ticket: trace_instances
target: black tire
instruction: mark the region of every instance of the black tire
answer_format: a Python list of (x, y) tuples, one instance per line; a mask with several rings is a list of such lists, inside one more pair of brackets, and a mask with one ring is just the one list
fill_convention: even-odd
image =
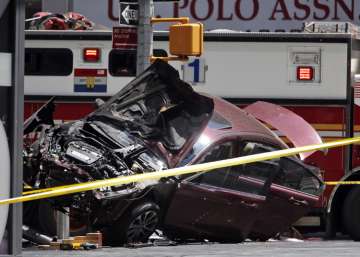
[(24, 209), (23, 213), (24, 217), (24, 224), (37, 231), (43, 234), (50, 236), (56, 236), (56, 223), (55, 212), (51, 205), (48, 201), (44, 200), (37, 201), (31, 202), (24, 204)]
[[(50, 202), (45, 200), (37, 200), (39, 201), (29, 202), (24, 204), (23, 211), (23, 223), (36, 231), (51, 237), (57, 236), (56, 235), (57, 226), (56, 221), (56, 210), (52, 206)], [(70, 216), (70, 236), (78, 236), (86, 234), (89, 230), (86, 222), (82, 222), (82, 220), (77, 220)]]
[(360, 187), (354, 187), (349, 193), (346, 198), (343, 206), (342, 213), (342, 222), (345, 229), (353, 240), (358, 241), (360, 241)]
[(160, 219), (160, 210), (158, 205), (152, 202), (147, 202), (136, 205), (134, 208), (129, 209), (118, 221), (110, 232), (109, 244), (113, 246), (117, 246), (130, 243), (143, 243), (147, 242), (149, 237), (152, 235), (157, 227)]

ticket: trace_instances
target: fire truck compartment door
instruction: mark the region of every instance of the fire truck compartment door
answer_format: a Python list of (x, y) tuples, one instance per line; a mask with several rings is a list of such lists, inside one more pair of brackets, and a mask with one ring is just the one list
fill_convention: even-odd
[[(245, 111), (249, 113), (259, 120), (263, 121), (280, 132), (280, 136), (284, 136), (288, 138), (295, 147), (298, 147), (315, 144), (321, 144), (322, 142), (321, 138), (315, 129), (307, 122), (302, 118), (296, 114), (289, 110), (278, 105), (272, 104), (267, 102), (259, 101), (246, 107)], [(307, 152), (305, 153), (300, 153), (300, 158), (304, 160), (315, 152)]]

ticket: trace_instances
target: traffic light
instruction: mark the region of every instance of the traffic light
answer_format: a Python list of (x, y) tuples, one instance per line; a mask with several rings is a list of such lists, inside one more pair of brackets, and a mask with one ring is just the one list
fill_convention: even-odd
[(203, 24), (199, 23), (189, 23), (185, 24), (176, 24), (170, 26), (169, 34), (170, 54), (178, 56), (201, 56), (203, 52)]
[(201, 56), (203, 52), (203, 24), (199, 23), (189, 23), (189, 17), (180, 17), (178, 18), (152, 18), (151, 20), (152, 24), (156, 23), (171, 22), (177, 22), (177, 24), (171, 25), (169, 29), (169, 49), (172, 56), (166, 57), (151, 57), (152, 61), (156, 59), (162, 59), (166, 61), (175, 60), (187, 60), (189, 56)]

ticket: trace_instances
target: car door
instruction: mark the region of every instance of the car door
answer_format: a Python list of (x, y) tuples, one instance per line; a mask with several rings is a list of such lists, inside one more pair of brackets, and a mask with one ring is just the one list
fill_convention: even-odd
[[(284, 231), (293, 223), (302, 216), (312, 207), (316, 204), (323, 189), (323, 184), (316, 174), (310, 168), (294, 157), (284, 157), (286, 158), (276, 159), (271, 161), (272, 167), (261, 162), (253, 163), (241, 166), (243, 174), (249, 179), (253, 181), (272, 182), (267, 195), (267, 200), (264, 204), (263, 212), (258, 217), (253, 226), (250, 237), (256, 239), (264, 240), (273, 236), (278, 232)], [(241, 155), (247, 155), (261, 153), (276, 150), (274, 147), (262, 143), (247, 141), (243, 141), (242, 146)]]
[[(239, 174), (231, 167), (214, 170), (193, 176), (181, 182), (172, 199), (165, 221), (165, 226), (175, 231), (180, 231), (190, 237), (197, 237), (225, 241), (243, 241), (246, 237), (251, 229), (252, 225), (261, 209), (266, 199), (263, 186), (256, 185), (250, 190), (243, 190), (238, 179)], [(198, 163), (202, 163), (230, 158), (238, 156), (238, 144), (235, 140), (223, 143), (217, 144), (209, 149), (199, 160)]]
[(274, 223), (277, 224), (277, 227), (285, 229), (307, 213), (318, 204), (321, 195), (324, 189), (324, 184), (317, 174), (313, 172), (316, 168), (305, 165), (298, 159), (291, 157), (284, 157), (279, 160), (280, 170), (274, 179), (270, 189), (269, 210), (273, 212), (276, 217), (274, 217)]

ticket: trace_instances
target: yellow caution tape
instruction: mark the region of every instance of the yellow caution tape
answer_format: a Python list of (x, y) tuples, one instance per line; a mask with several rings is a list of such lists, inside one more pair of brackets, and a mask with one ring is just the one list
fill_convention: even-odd
[(239, 165), (289, 156), (305, 152), (315, 151), (329, 148), (333, 148), (352, 144), (356, 143), (360, 143), (360, 137), (356, 137), (354, 138), (349, 138), (326, 143), (300, 147), (269, 152), (246, 156), (225, 160), (188, 166), (165, 170), (134, 175), (130, 176), (126, 176), (109, 179), (64, 186), (46, 189), (39, 189), (42, 191), (32, 191), (27, 195), (8, 199), (0, 200), (0, 204), (10, 204), (23, 202), (42, 199), (88, 191), (104, 187), (115, 186), (149, 180), (159, 179), (164, 177), (168, 177), (194, 173), (207, 171), (215, 169)]
[(327, 185), (333, 185), (331, 186), (336, 185), (360, 185), (360, 181), (328, 181), (324, 183)]
[[(39, 189), (28, 191), (24, 191), (22, 194), (23, 196), (32, 194), (45, 192), (52, 191), (56, 189), (65, 188), (70, 187), (74, 185), (80, 185), (78, 184), (70, 184), (72, 185), (56, 186), (58, 187), (47, 188)], [(87, 182), (85, 183), (89, 183), (91, 182)], [(85, 184), (84, 182), (83, 184)]]
[[(80, 185), (78, 184), (73, 184), (71, 185), (61, 186), (49, 188), (39, 189), (38, 190), (26, 191), (22, 193), (23, 196), (28, 195), (45, 192), (47, 192), (59, 189), (72, 187), (74, 185)], [(325, 181), (327, 182), (323, 182), (327, 185), (335, 186), (336, 185), (360, 185), (360, 181)], [(82, 185), (89, 184), (93, 182), (85, 182), (87, 183), (82, 183)]]

